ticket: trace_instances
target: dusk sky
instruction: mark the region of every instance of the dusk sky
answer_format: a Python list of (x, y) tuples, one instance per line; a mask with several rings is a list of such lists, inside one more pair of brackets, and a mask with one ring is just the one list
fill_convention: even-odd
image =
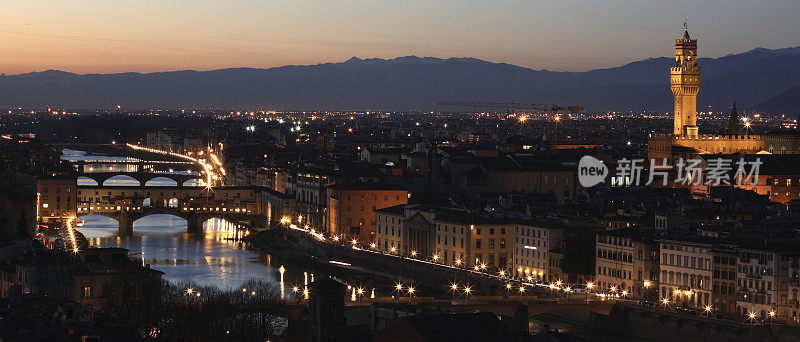
[(700, 40), (700, 57), (714, 57), (746, 51), (756, 47), (780, 48), (800, 45), (800, 0), (633, 1), (627, 0), (593, 1), (487, 0), (383, 0), (361, 1), (321, 0), (297, 1), (245, 0), (5, 0), (0, 5), (0, 72), (10, 74), (56, 69), (79, 73), (146, 72), (188, 69), (205, 70), (232, 67), (261, 67), (343, 61), (353, 56), (389, 58), (408, 55), (440, 57), (472, 57), (540, 69), (576, 71), (615, 66), (645, 58), (672, 55), (672, 40), (682, 34), (682, 21), (687, 18), (691, 34)]

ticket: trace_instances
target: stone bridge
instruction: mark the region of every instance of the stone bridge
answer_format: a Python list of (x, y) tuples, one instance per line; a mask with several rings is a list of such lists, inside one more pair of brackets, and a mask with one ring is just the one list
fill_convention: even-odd
[(76, 171), (78, 176), (88, 178), (94, 180), (98, 186), (102, 186), (106, 180), (116, 176), (126, 176), (138, 182), (140, 186), (144, 186), (147, 182), (156, 178), (165, 178), (170, 179), (176, 182), (178, 187), (183, 186), (186, 181), (194, 179), (200, 180), (204, 180), (203, 170), (197, 163), (186, 161), (160, 161), (124, 160), (107, 160), (100, 158), (96, 160), (85, 160), (73, 161), (72, 164)]
[(97, 172), (81, 173), (77, 176), (88, 178), (94, 180), (99, 186), (103, 185), (105, 181), (113, 177), (120, 176), (126, 176), (138, 181), (140, 186), (144, 186), (149, 181), (158, 178), (165, 178), (170, 179), (176, 182), (178, 187), (183, 187), (185, 182), (189, 180), (198, 180), (205, 181), (203, 176), (199, 174), (184, 174), (168, 173), (146, 172)]
[(167, 214), (183, 218), (187, 221), (188, 232), (200, 232), (204, 221), (215, 218), (220, 218), (230, 222), (245, 223), (258, 227), (265, 227), (270, 221), (270, 203), (264, 200), (264, 191), (257, 187), (176, 187), (86, 186), (79, 186), (77, 192), (77, 216), (98, 215), (109, 217), (119, 221), (119, 235), (132, 235), (134, 221), (146, 216), (158, 214)]

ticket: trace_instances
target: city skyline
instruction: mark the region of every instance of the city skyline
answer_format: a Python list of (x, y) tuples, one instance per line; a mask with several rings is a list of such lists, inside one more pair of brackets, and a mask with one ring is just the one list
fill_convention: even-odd
[[(0, 19), (0, 51), (5, 57), (0, 72), (8, 75), (53, 69), (79, 73), (152, 72), (179, 70), (209, 70), (233, 67), (266, 68), (287, 65), (304, 65), (342, 61), (354, 56), (361, 58), (391, 58), (410, 55), (438, 57), (469, 57), (552, 71), (580, 71), (618, 66), (636, 60), (670, 55), (663, 38), (676, 36), (685, 18), (692, 32), (703, 41), (702, 57), (716, 57), (747, 51), (756, 47), (782, 48), (800, 45), (793, 33), (800, 30), (800, 24), (792, 19), (798, 5), (787, 1), (731, 4), (727, 2), (707, 1), (702, 3), (674, 2), (667, 4), (626, 4), (616, 1), (595, 4), (506, 1), (504, 7), (493, 4), (439, 2), (435, 3), (405, 2), (401, 5), (384, 2), (317, 2), (301, 4), (243, 1), (223, 6), (210, 1), (161, 3), (103, 2), (87, 1), (76, 4), (51, 1), (5, 4)], [(650, 15), (654, 10), (663, 14), (655, 18)], [(80, 21), (62, 19), (80, 16)]]

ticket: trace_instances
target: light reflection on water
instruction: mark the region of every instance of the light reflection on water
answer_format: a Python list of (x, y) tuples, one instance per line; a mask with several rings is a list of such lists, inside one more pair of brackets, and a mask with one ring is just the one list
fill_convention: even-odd
[(131, 256), (143, 258), (145, 264), (150, 264), (152, 268), (165, 272), (164, 279), (175, 282), (189, 279), (201, 285), (216, 285), (222, 288), (235, 288), (251, 278), (261, 279), (278, 285), (277, 270), (260, 262), (256, 253), (246, 250), (242, 244), (226, 239), (241, 234), (230, 224), (218, 218), (205, 222), (203, 234), (186, 234), (187, 224), (183, 219), (169, 215), (151, 215), (138, 220), (134, 224), (134, 235), (129, 237), (117, 236), (118, 226), (116, 221), (107, 217), (90, 215), (82, 217), (86, 224), (78, 230), (86, 236), (91, 245), (101, 247), (120, 247), (129, 249)]

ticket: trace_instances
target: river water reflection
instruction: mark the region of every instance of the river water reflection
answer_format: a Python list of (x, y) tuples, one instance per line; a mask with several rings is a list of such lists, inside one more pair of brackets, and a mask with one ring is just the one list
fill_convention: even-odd
[(235, 288), (251, 278), (261, 279), (278, 285), (279, 277), (277, 270), (259, 261), (259, 255), (246, 249), (244, 244), (230, 240), (243, 233), (224, 221), (217, 219), (207, 221), (201, 234), (186, 234), (187, 224), (185, 220), (171, 215), (152, 215), (139, 219), (134, 224), (134, 236), (122, 237), (117, 235), (118, 226), (115, 220), (101, 216), (82, 216), (86, 224), (78, 230), (86, 236), (91, 246), (104, 247), (120, 247), (129, 249), (131, 256), (142, 258), (155, 269), (165, 272), (164, 279), (174, 282), (185, 280), (191, 280), (201, 285), (214, 285), (224, 288)]

